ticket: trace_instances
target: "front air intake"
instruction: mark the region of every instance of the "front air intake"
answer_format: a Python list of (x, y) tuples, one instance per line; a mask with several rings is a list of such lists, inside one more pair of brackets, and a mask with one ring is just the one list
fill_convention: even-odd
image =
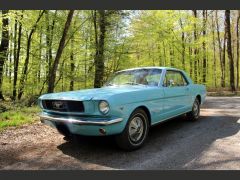
[(82, 101), (63, 100), (42, 100), (42, 105), (44, 109), (49, 110), (61, 112), (84, 112), (84, 106)]

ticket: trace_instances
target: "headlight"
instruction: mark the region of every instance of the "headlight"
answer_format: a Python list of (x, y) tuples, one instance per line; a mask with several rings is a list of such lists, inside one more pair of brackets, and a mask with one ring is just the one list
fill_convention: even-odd
[(109, 109), (109, 105), (107, 101), (100, 101), (99, 104), (99, 111), (104, 114), (107, 114), (108, 113), (110, 108)]

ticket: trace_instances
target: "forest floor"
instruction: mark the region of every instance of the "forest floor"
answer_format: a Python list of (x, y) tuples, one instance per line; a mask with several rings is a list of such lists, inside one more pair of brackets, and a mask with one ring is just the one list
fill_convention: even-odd
[(79, 137), (70, 142), (64, 140), (62, 136), (56, 130), (42, 124), (38, 121), (32, 124), (26, 124), (19, 127), (14, 127), (8, 128), (0, 132), (0, 169), (236, 169), (240, 170), (240, 106), (240, 97), (207, 97), (206, 102), (201, 109), (201, 116), (198, 122), (189, 122), (183, 117), (179, 117), (157, 126), (151, 128), (148, 140), (143, 148), (133, 152), (125, 152), (117, 148), (112, 137)]

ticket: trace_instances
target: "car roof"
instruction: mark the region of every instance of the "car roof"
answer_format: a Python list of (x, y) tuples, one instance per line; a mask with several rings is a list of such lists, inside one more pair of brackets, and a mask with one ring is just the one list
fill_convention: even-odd
[(127, 69), (121, 70), (116, 72), (121, 72), (134, 70), (149, 69), (163, 69), (172, 70), (176, 70), (180, 71), (180, 70), (175, 68), (169, 67), (164, 67), (154, 66), (151, 66), (147, 67), (140, 67)]

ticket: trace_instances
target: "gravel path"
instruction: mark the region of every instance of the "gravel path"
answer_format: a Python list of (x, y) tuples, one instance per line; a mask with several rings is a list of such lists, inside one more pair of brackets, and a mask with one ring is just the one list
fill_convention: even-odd
[(240, 97), (208, 97), (206, 103), (202, 107), (200, 120), (196, 122), (187, 122), (183, 116), (151, 128), (148, 140), (146, 144), (142, 149), (132, 152), (125, 152), (118, 149), (114, 143), (112, 137), (99, 137), (95, 138), (85, 137), (79, 137), (73, 141), (69, 142), (64, 140), (62, 136), (56, 130), (42, 124), (38, 123), (23, 126), (19, 128), (10, 128), (0, 133), (0, 169), (236, 169), (240, 170)]

